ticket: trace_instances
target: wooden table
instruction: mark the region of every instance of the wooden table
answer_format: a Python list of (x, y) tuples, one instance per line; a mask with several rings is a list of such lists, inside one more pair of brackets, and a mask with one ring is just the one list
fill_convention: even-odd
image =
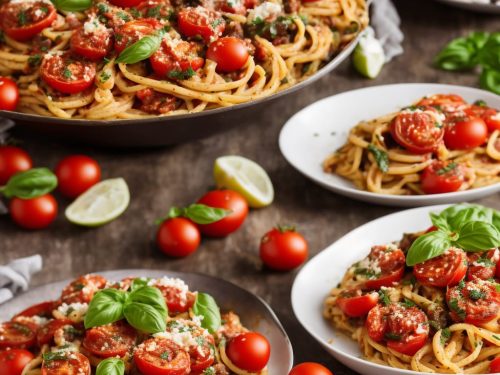
[[(44, 272), (34, 276), (33, 286), (99, 270), (126, 268), (148, 268), (200, 272), (225, 278), (259, 295), (269, 302), (281, 320), (293, 343), (297, 362), (316, 361), (324, 363), (338, 375), (354, 373), (328, 355), (306, 332), (295, 319), (290, 305), (290, 289), (296, 273), (274, 273), (263, 270), (258, 255), (259, 238), (275, 224), (294, 224), (308, 239), (312, 256), (349, 231), (366, 222), (398, 209), (366, 204), (333, 194), (312, 183), (289, 166), (279, 152), (277, 141), (280, 129), (287, 119), (298, 110), (323, 97), (344, 91), (371, 85), (407, 82), (436, 82), (477, 86), (479, 77), (473, 73), (453, 74), (435, 70), (431, 65), (433, 57), (448, 40), (476, 30), (498, 31), (498, 17), (469, 13), (426, 0), (410, 1), (401, 0), (397, 3), (403, 22), (405, 54), (390, 63), (376, 80), (364, 80), (354, 72), (349, 62), (344, 63), (338, 70), (297, 94), (275, 103), (273, 118), (261, 118), (257, 115), (254, 124), (203, 140), (164, 149), (124, 151), (111, 151), (81, 146), (68, 145), (45, 139), (24, 139), (24, 146), (32, 155), (37, 165), (54, 167), (59, 159), (68, 154), (83, 153), (96, 158), (102, 166), (104, 178), (123, 176), (129, 184), (132, 197), (130, 206), (122, 217), (108, 225), (97, 229), (83, 229), (67, 223), (62, 213), (67, 203), (61, 205), (59, 219), (46, 231), (26, 232), (13, 225), (7, 217), (0, 218), (0, 265), (18, 257), (39, 253), (44, 257)], [(204, 240), (198, 252), (186, 259), (172, 260), (162, 255), (154, 246), (155, 219), (164, 215), (170, 206), (190, 204), (213, 185), (212, 167), (214, 158), (227, 154), (239, 154), (255, 160), (269, 172), (276, 190), (276, 199), (271, 207), (251, 212), (243, 227), (225, 240)], [(498, 194), (478, 202), (500, 209), (500, 201)]]

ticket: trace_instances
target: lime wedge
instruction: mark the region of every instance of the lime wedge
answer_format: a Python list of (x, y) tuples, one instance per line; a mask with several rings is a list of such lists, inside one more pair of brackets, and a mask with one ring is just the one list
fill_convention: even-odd
[(268, 175), (262, 167), (253, 161), (240, 156), (224, 156), (216, 159), (214, 167), (214, 176), (216, 183), (219, 188), (226, 188), (237, 191), (245, 197), (250, 207), (257, 208), (268, 206), (272, 203), (274, 196), (274, 191), (272, 183)]
[(128, 186), (123, 178), (116, 178), (102, 181), (93, 186), (77, 198), (65, 211), (66, 218), (72, 223), (83, 226), (94, 227), (105, 224), (115, 219), (123, 213), (129, 205), (130, 197)]
[(365, 32), (363, 36), (361, 36), (359, 42), (354, 51), (353, 56), (353, 63), (356, 70), (364, 76), (372, 79), (377, 77), (385, 63), (385, 54), (380, 41), (375, 38), (373, 30), (369, 27)]

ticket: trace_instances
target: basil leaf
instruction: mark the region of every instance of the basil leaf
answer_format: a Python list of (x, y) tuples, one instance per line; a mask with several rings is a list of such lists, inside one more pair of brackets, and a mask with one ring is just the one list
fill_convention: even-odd
[(125, 371), (125, 367), (124, 363), (121, 359), (117, 358), (106, 358), (99, 363), (96, 369), (96, 375), (124, 375)]
[(388, 171), (389, 167), (389, 160), (387, 152), (383, 150), (378, 148), (374, 145), (369, 143), (368, 147), (368, 151), (372, 153), (375, 158), (378, 167), (381, 171), (385, 173)]
[(500, 70), (496, 70), (488, 68), (483, 68), (480, 78), (480, 86), (484, 89), (486, 89), (500, 96)]
[(481, 65), (485, 67), (496, 71), (500, 71), (500, 32), (496, 32), (491, 34), (486, 42), (481, 49), (478, 58)]
[(154, 308), (164, 319), (168, 316), (168, 312), (164, 297), (159, 289), (154, 287), (148, 286), (142, 286), (137, 289), (133, 290), (129, 295), (128, 302), (132, 303), (136, 302), (145, 304), (150, 306)]
[(450, 228), (447, 221), (445, 217), (439, 214), (434, 213), (430, 213), (431, 220), (433, 225), (441, 230), (449, 232), (450, 230)]
[(499, 232), (500, 230), (500, 212), (495, 210), (493, 213), (492, 224)]
[(117, 63), (133, 64), (144, 60), (150, 57), (160, 47), (162, 39), (164, 34), (163, 30), (159, 30), (158, 34), (146, 36), (124, 49), (120, 54), (116, 60)]
[(198, 293), (196, 299), (195, 303), (192, 309), (195, 316), (202, 316), (201, 324), (203, 328), (207, 329), (212, 334), (218, 330), (221, 325), (221, 317), (219, 308), (213, 297), (208, 294), (204, 293)]
[(408, 251), (406, 259), (406, 265), (411, 266), (420, 263), (438, 256), (445, 252), (451, 245), (451, 240), (448, 234), (440, 230), (422, 235), (415, 240)]
[(84, 324), (86, 329), (111, 323), (123, 319), (123, 306), (127, 298), (126, 292), (110, 288), (101, 290), (96, 293), (91, 301), (86, 316), (85, 314)]
[(148, 278), (135, 278), (132, 282), (130, 289), (132, 292), (142, 287), (146, 286), (150, 279)]
[(0, 187), (0, 192), (7, 198), (17, 197), (23, 199), (30, 199), (44, 195), (50, 192), (56, 188), (58, 183), (57, 178), (48, 168), (34, 168), (23, 172), (20, 172), (11, 177), (5, 186)]
[(231, 213), (232, 211), (219, 208), (210, 207), (202, 204), (193, 204), (186, 208), (185, 216), (194, 222), (198, 224), (208, 224), (219, 221)]
[(458, 235), (458, 239), (454, 242), (461, 248), (467, 251), (483, 251), (500, 246), (500, 233), (493, 225), (486, 222), (478, 221), (471, 221), (466, 223), (462, 226)]
[(475, 221), (482, 222), (491, 223), (493, 215), (491, 210), (488, 210), (483, 207), (479, 206), (473, 206), (458, 212), (447, 220), (451, 230), (455, 232), (458, 232), (462, 226), (469, 222)]
[(165, 316), (154, 307), (141, 302), (131, 302), (126, 304), (123, 310), (124, 315), (130, 325), (143, 332), (152, 333), (164, 332), (166, 329), (166, 325)]
[(444, 70), (448, 70), (452, 71), (457, 70), (464, 70), (473, 68), (476, 64), (475, 54), (476, 56), (476, 45), (466, 38), (457, 38), (452, 41), (441, 50), (434, 60), (436, 66)]
[(51, 0), (55, 7), (59, 10), (72, 12), (85, 10), (91, 7), (92, 3), (92, 0)]

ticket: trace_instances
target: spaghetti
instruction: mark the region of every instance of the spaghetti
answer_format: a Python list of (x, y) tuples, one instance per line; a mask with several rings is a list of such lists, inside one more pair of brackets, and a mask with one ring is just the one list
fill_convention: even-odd
[[(366, 0), (283, 0), (260, 1), (256, 0), (136, 0), (137, 6), (125, 8), (119, 7), (120, 0), (94, 0), (88, 10), (72, 12), (56, 10), (48, 0), (9, 0), (1, 8), (0, 75), (11, 76), (18, 85), (20, 95), (19, 112), (64, 118), (103, 120), (141, 118), (151, 116), (185, 114), (243, 103), (265, 97), (287, 88), (314, 74), (321, 66), (345, 47), (368, 23)], [(120, 62), (120, 55), (135, 43), (141, 44), (146, 37), (161, 38), (148, 55), (133, 63)]]
[[(406, 195), (442, 193), (472, 189), (500, 182), (500, 115), (497, 110), (487, 107), (485, 103), (468, 104), (456, 95), (434, 95), (398, 112), (385, 115), (375, 119), (361, 122), (350, 131), (347, 143), (323, 162), (324, 172), (337, 174), (353, 182), (358, 189), (381, 194)], [(479, 139), (468, 139), (456, 133), (467, 127), (479, 128)]]

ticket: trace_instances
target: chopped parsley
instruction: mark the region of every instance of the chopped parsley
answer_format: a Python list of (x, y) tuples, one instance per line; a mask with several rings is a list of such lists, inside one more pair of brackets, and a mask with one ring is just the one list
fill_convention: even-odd
[(473, 103), (476, 106), (482, 107), (486, 107), (487, 105), (487, 103), (483, 100), (478, 100)]
[(451, 333), (449, 329), (448, 328), (444, 328), (441, 332), (441, 338), (440, 336), (441, 345), (443, 345), (450, 339), (451, 335)]
[(215, 19), (212, 23), (211, 21), (211, 25), (212, 29), (216, 29), (217, 27), (218, 26), (224, 22), (225, 21), (221, 18), (219, 18)]
[(141, 13), (136, 9), (138, 8), (133, 7), (129, 9), (129, 11), (135, 19), (136, 18), (141, 18)]
[(452, 162), (450, 163), (444, 167), (437, 170), (436, 173), (436, 174), (440, 176), (448, 173), (454, 170), (458, 167), (458, 164), (454, 162)]
[(68, 316), (75, 311), (74, 307), (70, 306), (69, 306), (66, 312), (66, 316)]
[(42, 11), (44, 13), (48, 13), (48, 8), (44, 6), (43, 6), (39, 8), (41, 12)]
[(413, 307), (417, 306), (416, 305), (413, 301), (410, 300), (405, 297), (403, 302), (401, 302), (401, 305), (408, 308)]
[(85, 285), (81, 283), (76, 283), (73, 285), (73, 289), (76, 291), (80, 291), (84, 289)]
[(401, 340), (402, 336), (401, 335), (390, 332), (386, 332), (388, 333), (385, 333), (385, 338), (389, 340), (392, 340), (397, 341)]
[(58, 360), (66, 360), (67, 358), (67, 356), (62, 352), (47, 352), (42, 355), (43, 361), (48, 362)]
[(429, 320), (428, 323), (434, 330), (439, 331), (437, 330), (441, 329), (441, 327), (439, 323), (437, 321), (433, 320)]
[(111, 60), (109, 58), (105, 57), (103, 59), (104, 64), (107, 65)]
[(500, 292), (500, 284), (496, 283), (495, 284), (495, 288), (497, 292)]
[(483, 299), (487, 296), (486, 295), (483, 291), (473, 289), (469, 291), (469, 296), (472, 300), (476, 301), (480, 299)]
[(487, 253), (485, 253), (479, 258), (474, 262), (485, 267), (495, 267), (496, 265), (497, 264), (487, 257)]
[(350, 25), (343, 31), (348, 34), (352, 34), (358, 32), (360, 27), (358, 23), (354, 21), (351, 21)]
[(121, 12), (121, 11), (117, 13), (117, 16), (121, 19), (126, 22), (130, 21), (130, 18), (128, 14), (124, 12)]
[(378, 291), (379, 297), (382, 303), (386, 306), (390, 305), (391, 303), (391, 301), (389, 297), (388, 292), (382, 289), (381, 289)]
[(449, 306), (452, 311), (455, 312), (460, 319), (465, 319), (466, 313), (467, 312), (458, 305), (458, 301), (456, 298), (452, 298), (449, 302)]
[(160, 358), (164, 360), (168, 360), (167, 361), (171, 358), (170, 357), (171, 352), (169, 351), (164, 351), (164, 352), (160, 354)]
[(496, 335), (492, 335), (493, 338), (500, 341), (500, 336)]
[(100, 82), (103, 83), (107, 81), (111, 78), (111, 74), (109, 72), (105, 71), (103, 71), (100, 76)]
[(99, 3), (98, 5), (97, 3), (98, 13), (101, 14), (106, 13), (110, 10), (109, 9), (107, 5), (103, 3)]
[(385, 173), (388, 171), (389, 167), (389, 160), (387, 152), (379, 148), (372, 144), (368, 144), (368, 151), (372, 153), (376, 161), (379, 170)]
[(24, 335), (27, 336), (32, 334), (32, 330), (26, 326), (22, 324), (18, 323), (12, 323), (12, 328)]
[[(354, 273), (356, 275), (361, 275), (366, 277), (369, 279), (377, 278), (379, 275), (379, 273), (377, 273), (372, 270), (365, 268), (355, 268)], [(318, 133), (314, 133), (314, 136), (319, 136), (319, 134)]]
[(119, 42), (123, 39), (123, 35), (119, 33), (118, 33), (114, 35), (116, 41)]
[(77, 329), (70, 325), (64, 328), (64, 332), (69, 335), (78, 336), (83, 334), (83, 331)]
[(185, 71), (181, 70), (173, 70), (168, 73), (168, 78), (174, 79), (177, 80), (183, 80), (188, 79), (195, 75), (195, 71), (190, 67)]
[(254, 25), (261, 25), (265, 23), (263, 19), (260, 17), (255, 17), (252, 21), (251, 23)]
[(39, 65), (41, 61), (42, 58), (40, 54), (37, 54), (33, 55), (28, 58), (28, 62), (29, 66), (34, 67)]
[(210, 368), (206, 368), (203, 372), (202, 375), (215, 375), (215, 369), (214, 371), (213, 367), (208, 367)]
[(18, 24), (21, 26), (25, 26), (28, 22), (26, 12), (23, 10), (21, 10), (18, 15)]
[(411, 278), (403, 280), (402, 284), (405, 285), (415, 285), (416, 281), (415, 277), (412, 274)]

